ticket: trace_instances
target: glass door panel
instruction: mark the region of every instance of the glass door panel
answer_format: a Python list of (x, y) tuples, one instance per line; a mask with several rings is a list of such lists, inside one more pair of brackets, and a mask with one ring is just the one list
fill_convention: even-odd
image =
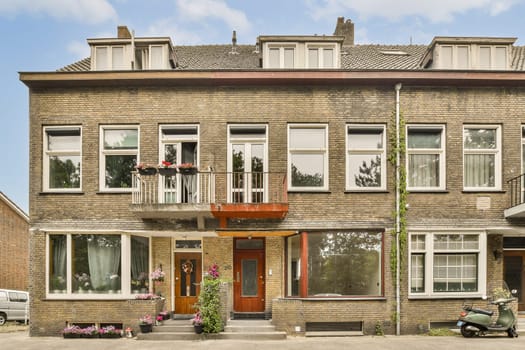
[(242, 274), (242, 297), (252, 297), (258, 295), (258, 275), (257, 260), (253, 259), (242, 259), (241, 263), (242, 267), (241, 266)]

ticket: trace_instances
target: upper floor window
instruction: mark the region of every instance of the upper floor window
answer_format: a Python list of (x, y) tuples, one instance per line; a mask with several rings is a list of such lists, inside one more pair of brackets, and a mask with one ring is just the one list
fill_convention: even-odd
[(481, 69), (502, 69), (502, 70), (507, 68), (507, 48), (503, 46), (479, 46), (479, 63)]
[(269, 63), (268, 68), (286, 68), (290, 69), (295, 67), (295, 46), (283, 46), (285, 47), (269, 46), (268, 57)]
[(131, 190), (132, 184), (132, 179), (131, 174), (138, 160), (139, 139), (138, 134), (139, 130), (138, 127), (128, 126), (102, 126), (100, 134), (100, 145), (101, 149), (100, 160), (100, 191), (121, 189)]
[(445, 189), (445, 158), (444, 135), (444, 126), (414, 126), (407, 126), (407, 172), (408, 188), (412, 190)]
[(94, 64), (97, 70), (115, 70), (126, 69), (125, 60), (125, 46), (99, 46), (94, 48), (95, 52), (95, 60)]
[(386, 174), (385, 129), (384, 125), (347, 125), (347, 184), (346, 188), (350, 190), (364, 190), (379, 189), (384, 190), (386, 187)]
[(166, 68), (166, 66), (164, 56), (164, 47), (161, 45), (150, 45), (149, 56), (150, 54), (150, 61), (149, 59), (150, 65), (150, 69), (162, 69)]
[(64, 190), (68, 191), (81, 189), (81, 128), (77, 126), (68, 126), (66, 127), (45, 127), (44, 130), (43, 185), (44, 191), (49, 191)]
[(307, 68), (332, 68), (336, 67), (335, 56), (335, 50), (334, 46), (313, 46), (309, 45), (307, 50)]
[(464, 186), (464, 190), (499, 190), (501, 187), (501, 131), (500, 126), (464, 126), (463, 133), (463, 145), (464, 149), (463, 162)]
[(410, 291), (411, 295), (440, 296), (448, 294), (455, 296), (460, 294), (482, 295), (485, 291), (486, 259), (485, 247), (486, 243), (485, 235), (477, 233), (428, 233), (414, 233), (410, 235), (410, 267), (409, 271)]
[(328, 190), (328, 125), (324, 124), (290, 124), (288, 127), (288, 150), (289, 154), (288, 163), (288, 168), (289, 190)]

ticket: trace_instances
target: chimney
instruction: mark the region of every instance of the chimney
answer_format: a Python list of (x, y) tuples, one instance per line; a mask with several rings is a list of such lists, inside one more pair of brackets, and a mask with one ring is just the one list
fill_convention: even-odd
[(118, 39), (131, 39), (132, 37), (132, 36), (127, 26), (118, 26), (117, 29), (117, 34)]
[(343, 46), (353, 46), (354, 44), (354, 24), (349, 18), (345, 23), (344, 17), (338, 17), (334, 35), (339, 36), (344, 36), (345, 38), (343, 42)]
[(232, 52), (231, 50), (230, 54), (238, 54), (237, 50), (237, 41), (236, 32), (237, 31), (233, 30), (232, 37)]

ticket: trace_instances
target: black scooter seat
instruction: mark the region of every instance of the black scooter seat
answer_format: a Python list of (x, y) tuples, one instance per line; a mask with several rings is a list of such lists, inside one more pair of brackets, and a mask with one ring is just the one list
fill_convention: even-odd
[(474, 308), (470, 308), (470, 310), (469, 311), (490, 316), (492, 316), (494, 312), (492, 311), (480, 309)]

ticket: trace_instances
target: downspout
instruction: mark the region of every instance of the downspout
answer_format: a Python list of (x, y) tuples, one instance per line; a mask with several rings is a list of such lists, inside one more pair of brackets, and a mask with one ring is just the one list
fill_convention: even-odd
[(399, 186), (400, 176), (400, 108), (400, 91), (402, 87), (402, 83), (395, 84), (396, 98), (395, 116), (396, 120), (396, 184), (396, 192), (395, 197), (396, 216), (395, 221), (396, 229), (396, 335), (400, 336), (400, 236), (400, 190)]

